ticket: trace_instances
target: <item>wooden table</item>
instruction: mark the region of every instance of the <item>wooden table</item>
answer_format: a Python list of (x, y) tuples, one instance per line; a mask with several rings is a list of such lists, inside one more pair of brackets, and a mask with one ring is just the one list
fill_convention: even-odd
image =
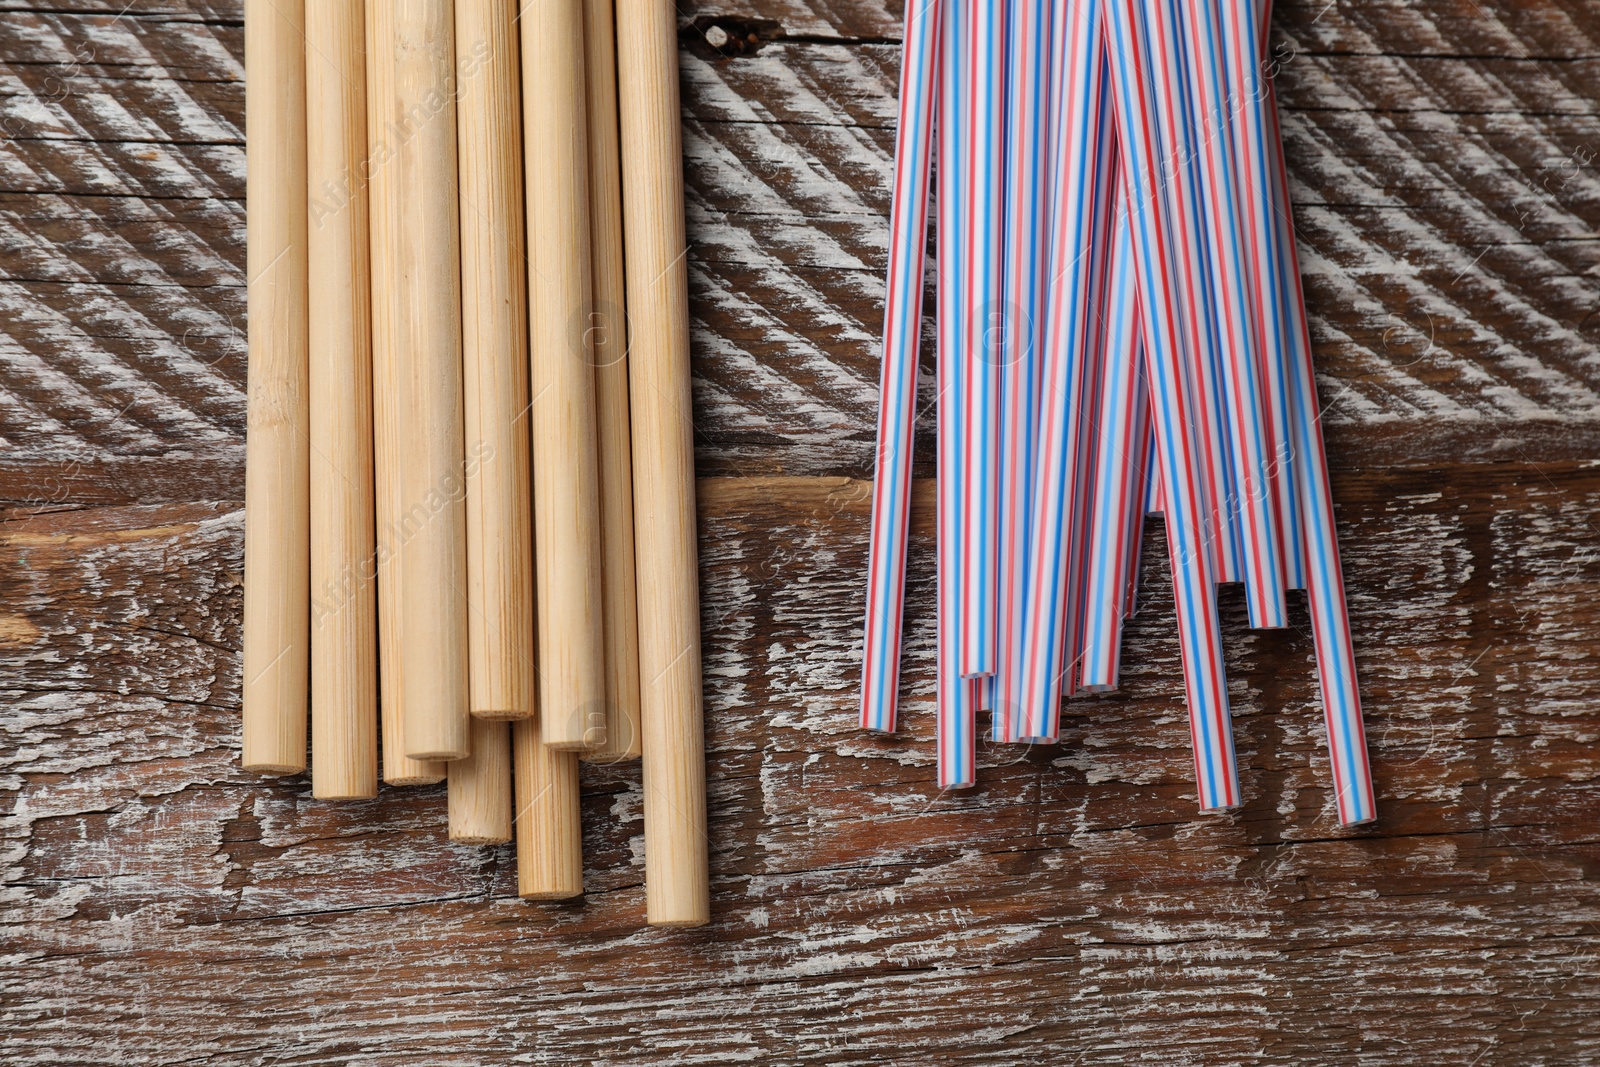
[[(1223, 597), (1246, 809), (1228, 817), (1197, 816), (1158, 525), (1121, 695), (1072, 701), (1059, 748), (985, 748), (978, 789), (944, 796), (931, 787), (929, 518), (922, 502), (912, 592), (905, 731), (890, 741), (857, 733), (854, 709), (900, 12), (873, 0), (736, 0), (684, 13), (683, 78), (694, 306), (714, 922), (698, 931), (643, 927), (640, 788), (636, 766), (584, 772), (587, 899), (558, 907), (518, 901), (511, 851), (449, 845), (441, 789), (387, 789), (372, 803), (314, 803), (306, 779), (260, 780), (237, 769), (245, 355), (242, 34), (237, 0), (0, 0), (0, 637), (3, 938), (0, 942), (0, 1058), (9, 1064), (880, 1063), (1574, 1063), (1600, 1060), (1600, 525), (1600, 241), (1600, 2), (1578, 0), (1279, 0), (1274, 43), (1382, 819), (1355, 832), (1335, 826), (1304, 609), (1291, 632), (1249, 633), (1237, 594)], [(716, 23), (746, 54), (720, 58), (703, 41)]]

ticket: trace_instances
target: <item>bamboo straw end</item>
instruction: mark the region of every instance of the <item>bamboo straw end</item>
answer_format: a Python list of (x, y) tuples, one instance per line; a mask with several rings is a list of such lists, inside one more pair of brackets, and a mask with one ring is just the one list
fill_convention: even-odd
[(454, 843), (471, 846), (491, 846), (508, 843), (513, 839), (510, 835), (480, 835), (451, 833), (448, 839)]
[(289, 776), (303, 773), (306, 769), (306, 765), (302, 763), (298, 765), (291, 764), (255, 763), (242, 763), (242, 770), (267, 776)]
[(690, 917), (652, 918), (647, 919), (648, 925), (661, 928), (691, 928), (706, 925), (709, 921), (709, 916), (702, 915)]
[(603, 741), (598, 744), (580, 741), (574, 742), (569, 741), (557, 742), (546, 741), (546, 747), (554, 751), (581, 754), (586, 754), (599, 751), (603, 746)]
[(503, 721), (507, 722), (528, 719), (534, 717), (535, 712), (531, 709), (473, 709), (471, 713), (473, 717), (480, 720), (496, 722)]
[(436, 784), (445, 780), (445, 773), (437, 774), (420, 774), (391, 776), (384, 779), (385, 783), (394, 786), (423, 786)]
[(519, 897), (526, 901), (538, 902), (571, 899), (582, 895), (583, 891), (580, 887), (576, 889), (554, 889), (519, 891)]
[(376, 789), (368, 791), (349, 791), (345, 790), (333, 791), (319, 791), (314, 786), (312, 792), (312, 799), (332, 801), (350, 801), (374, 799), (377, 795)]
[(466, 748), (459, 749), (448, 749), (422, 752), (416, 751), (406, 752), (407, 758), (421, 762), (448, 762), (465, 758), (470, 754), (470, 750)]

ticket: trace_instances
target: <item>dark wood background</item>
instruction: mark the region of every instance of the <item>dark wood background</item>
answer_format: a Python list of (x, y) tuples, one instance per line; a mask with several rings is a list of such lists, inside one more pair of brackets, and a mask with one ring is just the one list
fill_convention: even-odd
[[(1122, 695), (1072, 702), (1059, 748), (985, 748), (978, 789), (943, 796), (931, 787), (929, 515), (921, 514), (902, 736), (877, 741), (853, 725), (900, 10), (880, 0), (712, 0), (682, 11), (685, 150), (690, 189), (714, 921), (699, 931), (654, 931), (643, 926), (640, 789), (635, 766), (584, 772), (587, 899), (554, 907), (517, 900), (511, 851), (448, 844), (442, 788), (392, 790), (365, 804), (313, 802), (305, 779), (260, 780), (237, 769), (245, 354), (242, 37), (238, 0), (0, 0), (0, 868), (0, 1058), (9, 1064), (963, 1063), (1600, 1063), (1600, 466), (1600, 175), (1600, 3), (1589, 0), (1278, 0), (1274, 45), (1382, 817), (1374, 827), (1342, 832), (1333, 815), (1307, 632), (1250, 634), (1237, 598), (1225, 601), (1232, 693), (1248, 806), (1227, 818), (1196, 815), (1167, 583), (1151, 552)], [(717, 57), (699, 33), (716, 21), (759, 40), (743, 57)]]

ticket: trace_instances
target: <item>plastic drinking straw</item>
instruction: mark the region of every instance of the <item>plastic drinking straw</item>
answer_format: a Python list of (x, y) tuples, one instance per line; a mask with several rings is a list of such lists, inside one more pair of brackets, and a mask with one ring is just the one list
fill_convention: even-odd
[(1144, 463), (1142, 453), (1148, 433), (1144, 383), (1138, 372), (1138, 298), (1132, 256), (1132, 237), (1125, 205), (1119, 202), (1111, 245), (1102, 347), (1103, 383), (1096, 421), (1094, 496), (1085, 567), (1085, 614), (1079, 684), (1084, 691), (1111, 691), (1117, 687), (1121, 629), (1128, 597), (1128, 571), (1133, 559), (1133, 546), (1142, 518)]
[(967, 678), (993, 674), (995, 662), (997, 541), (999, 532), (998, 485), (1000, 367), (1006, 326), (1003, 305), (1003, 239), (1005, 42), (1003, 5), (992, 0), (967, 0), (967, 25), (963, 43), (967, 75), (962, 114), (968, 125), (967, 149), (959, 161), (965, 168), (963, 227), (967, 259), (963, 276), (966, 336), (959, 358), (964, 431), (958, 457), (963, 466), (958, 519), (961, 525), (957, 580), (962, 586), (956, 652), (959, 672)]
[(959, 519), (962, 473), (959, 456), (965, 439), (961, 399), (962, 378), (957, 365), (966, 342), (962, 280), (966, 268), (962, 217), (965, 207), (963, 159), (970, 148), (965, 110), (968, 99), (963, 0), (937, 0), (943, 5), (939, 43), (941, 68), (938, 127), (938, 180), (937, 459), (936, 585), (937, 589), (936, 718), (937, 780), (940, 789), (968, 787), (975, 782), (974, 685), (960, 676), (956, 649), (962, 590), (959, 575), (961, 524)]
[(989, 703), (993, 716), (993, 734), (995, 741), (1016, 741), (1020, 731), (1018, 688), (1025, 629), (1025, 607), (1030, 587), (1026, 579), (1033, 450), (1039, 389), (1038, 371), (1046, 277), (1038, 250), (1038, 237), (1046, 221), (1047, 141), (1049, 126), (1049, 53), (1052, 5), (1046, 0), (1017, 0), (1009, 6), (1005, 282), (1006, 346), (1002, 366), (1000, 477), (1001, 497), (998, 568), (996, 666)]
[(1163, 179), (1183, 139), (1178, 130), (1183, 114), (1176, 81), (1181, 75), (1177, 36), (1167, 0), (1108, 0), (1106, 28), (1125, 164), (1124, 169), (1140, 288), (1146, 372), (1151, 388), (1156, 437), (1167, 493), (1167, 528), (1200, 809), (1209, 811), (1237, 807), (1240, 801), (1210, 555), (1207, 544), (1201, 469), (1191, 380), (1196, 374), (1195, 334), (1180, 323), (1190, 309), (1181, 273), (1189, 258), (1177, 255), (1184, 236), (1174, 208), (1182, 191)]
[(1215, 361), (1224, 393), (1222, 428), (1227, 438), (1234, 493), (1234, 519), (1242, 545), (1242, 572), (1252, 628), (1279, 628), (1287, 623), (1281, 544), (1272, 488), (1274, 446), (1263, 406), (1259, 369), (1261, 346), (1252, 305), (1244, 230), (1240, 217), (1241, 188), (1235, 174), (1234, 135), (1217, 4), (1186, 4), (1178, 30), (1187, 44), (1192, 165), (1184, 172), (1197, 180), (1193, 190), (1202, 209), (1193, 216), (1209, 274), (1216, 333)]
[[(1110, 255), (1113, 245), (1119, 168), (1115, 119), (1110, 97), (1108, 60), (1103, 54), (1103, 34), (1095, 48), (1101, 81), (1099, 135), (1092, 203), (1093, 232), (1089, 255), (1080, 268), (1088, 272), (1090, 287), (1090, 327), (1085, 337), (1088, 357), (1083, 364), (1083, 378), (1077, 394), (1079, 443), (1074, 458), (1068, 582), (1068, 611), (1063, 632), (1063, 665), (1061, 680), (1065, 696), (1080, 690), (1089, 548), (1096, 495), (1097, 422), (1103, 388), (1106, 323), (1105, 307), (1110, 288)], [(1051, 718), (1049, 740), (1054, 740), (1059, 716)]]
[[(1192, 108), (1187, 39), (1179, 35), (1172, 50), (1172, 106), (1177, 109), (1169, 134), (1174, 141), (1163, 173), (1176, 189), (1172, 202), (1179, 277), (1189, 311), (1180, 326), (1192, 331), (1194, 410), (1202, 421), (1196, 438), (1203, 455), (1203, 481), (1208, 521), (1207, 541), (1214, 558), (1213, 580), (1219, 584), (1243, 580), (1243, 551), (1237, 520), (1237, 497), (1227, 420), (1227, 398), (1222, 379), (1220, 337), (1209, 266), (1205, 216), (1207, 208), (1201, 193), (1196, 137), (1192, 129)], [(1181, 35), (1181, 14), (1169, 14), (1177, 28), (1173, 32)]]
[(1041, 364), (1041, 386), (1028, 564), (1029, 597), (1021, 689), (1022, 735), (1030, 740), (1055, 738), (1063, 687), (1075, 652), (1066, 635), (1069, 607), (1077, 600), (1071, 583), (1073, 504), (1083, 412), (1079, 408), (1092, 337), (1091, 301), (1094, 291), (1091, 264), (1097, 219), (1096, 176), (1102, 165), (1102, 69), (1099, 0), (1082, 0), (1063, 9), (1052, 30), (1051, 184), (1054, 195), (1047, 246), (1049, 276)]
[[(1135, 450), (1128, 460), (1134, 472), (1127, 544), (1127, 559), (1124, 567), (1125, 587), (1123, 602), (1123, 618), (1130, 619), (1136, 615), (1145, 518), (1148, 513), (1149, 485), (1155, 453), (1149, 407), (1149, 393), (1143, 370), (1143, 352), (1141, 346), (1135, 355), (1138, 362), (1135, 388), (1138, 397), (1133, 434)], [(1120, 634), (1119, 630), (1117, 657), (1120, 662)]]
[(1260, 98), (1261, 87), (1257, 65), (1258, 47), (1265, 49), (1266, 20), (1257, 21), (1251, 3), (1231, 0), (1221, 6), (1221, 50), (1228, 96), (1228, 116), (1235, 129), (1233, 144), (1237, 187), (1236, 198), (1245, 251), (1246, 290), (1258, 345), (1262, 407), (1272, 447), (1270, 483), (1287, 590), (1305, 587), (1302, 526), (1290, 446), (1288, 378), (1283, 354), (1287, 314), (1275, 285), (1280, 267), (1273, 199), (1274, 155)]
[[(1152, 420), (1149, 431), (1150, 438), (1145, 485), (1144, 511), (1147, 516), (1164, 515), (1166, 510), (1165, 501), (1165, 488), (1160, 466), (1160, 457), (1154, 442), (1154, 428)], [(1146, 379), (1147, 399), (1148, 397), (1148, 383)]]
[(903, 628), (904, 592), (910, 507), (917, 379), (923, 304), (930, 161), (939, 79), (939, 0), (912, 0), (906, 7), (886, 287), (876, 471), (873, 488), (863, 660), (861, 727), (889, 733), (896, 728), (899, 667)]
[[(1343, 584), (1308, 327), (1293, 227), (1275, 96), (1270, 79), (1263, 78), (1255, 62), (1247, 62), (1243, 73), (1248, 99), (1255, 100), (1265, 113), (1264, 127), (1273, 158), (1272, 192), (1279, 256), (1275, 295), (1289, 325), (1282, 340), (1290, 388), (1291, 448), (1295, 463), (1295, 480), (1304, 524), (1307, 589), (1339, 817), (1343, 825), (1361, 824), (1376, 819), (1376, 806), (1363, 727), (1353, 645)], [(1249, 24), (1264, 26), (1266, 11), (1261, 9), (1260, 18)]]

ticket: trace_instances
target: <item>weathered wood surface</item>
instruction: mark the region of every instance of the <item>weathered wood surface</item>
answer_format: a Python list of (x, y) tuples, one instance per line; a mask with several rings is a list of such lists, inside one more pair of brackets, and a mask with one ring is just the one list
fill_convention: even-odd
[(1600, 401), (1600, 179), (1600, 4), (1575, 0), (1279, 0), (1275, 45), (1383, 819), (1355, 833), (1334, 826), (1305, 631), (1249, 634), (1236, 599), (1225, 611), (1247, 809), (1227, 818), (1195, 816), (1167, 584), (1152, 552), (1122, 695), (1071, 703), (1060, 748), (985, 750), (979, 789), (940, 796), (931, 786), (928, 515), (921, 516), (902, 736), (872, 740), (852, 728), (865, 527), (899, 11), (869, 0), (733, 0), (683, 9), (685, 26), (721, 22), (758, 34), (750, 55), (720, 59), (686, 30), (683, 74), (692, 240), (714, 894), (712, 926), (679, 933), (643, 930), (638, 771), (588, 768), (584, 782), (588, 897), (570, 906), (518, 902), (510, 851), (449, 845), (442, 788), (387, 791), (368, 804), (314, 803), (306, 780), (260, 781), (236, 769), (244, 356), (241, 37), (238, 4), (151, 0), (0, 1), (0, 775), (1, 784), (0, 1056), (6, 1063), (1011, 1063), (1076, 1062), (1574, 1063), (1600, 1060), (1600, 636)]

